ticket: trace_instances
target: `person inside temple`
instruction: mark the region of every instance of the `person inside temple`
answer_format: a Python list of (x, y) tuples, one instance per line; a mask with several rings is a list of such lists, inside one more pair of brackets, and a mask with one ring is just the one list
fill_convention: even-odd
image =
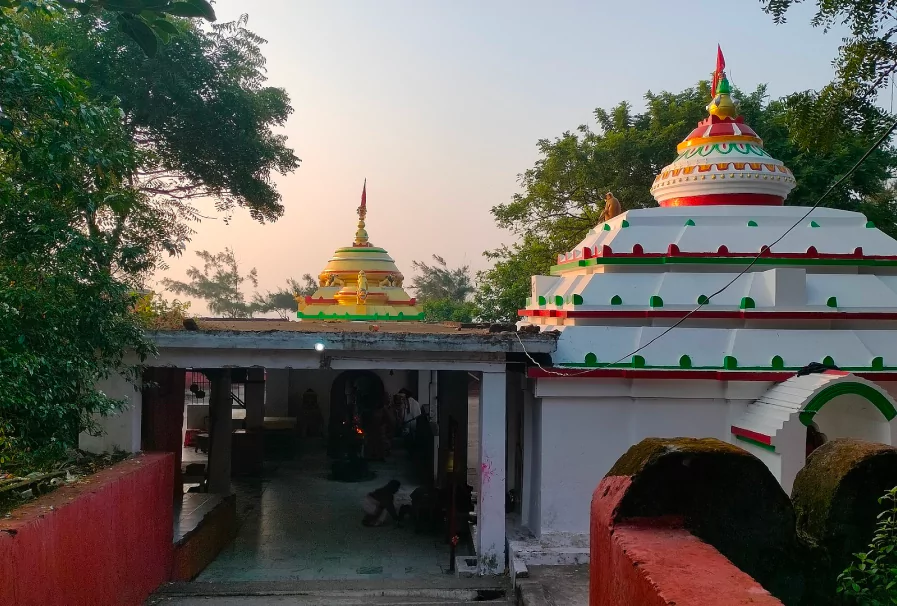
[(402, 421), (404, 426), (409, 427), (413, 430), (414, 422), (422, 413), (422, 408), (419, 402), (415, 399), (410, 391), (406, 388), (402, 388), (398, 393), (404, 397), (404, 412)]
[(369, 527), (382, 526), (386, 521), (388, 515), (398, 524), (401, 520), (395, 508), (395, 497), (401, 486), (400, 482), (396, 480), (391, 480), (384, 486), (373, 491), (365, 496), (362, 503), (362, 507), (365, 514), (361, 524)]

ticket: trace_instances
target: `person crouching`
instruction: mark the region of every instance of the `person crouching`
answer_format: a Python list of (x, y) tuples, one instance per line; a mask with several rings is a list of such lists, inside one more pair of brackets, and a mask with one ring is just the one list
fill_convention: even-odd
[(397, 523), (401, 521), (396, 511), (394, 502), (395, 496), (401, 485), (399, 481), (392, 480), (384, 486), (372, 492), (367, 494), (363, 500), (362, 506), (365, 515), (362, 521), (362, 525), (370, 527), (382, 526), (385, 522), (388, 515)]

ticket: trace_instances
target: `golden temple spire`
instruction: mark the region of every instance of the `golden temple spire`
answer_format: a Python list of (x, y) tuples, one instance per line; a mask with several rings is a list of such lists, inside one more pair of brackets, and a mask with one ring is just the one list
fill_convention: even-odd
[(736, 102), (732, 97), (729, 83), (724, 72), (722, 72), (715, 92), (715, 96), (708, 107), (709, 113), (721, 119), (734, 119), (738, 117), (738, 110)]
[(366, 178), (365, 180), (361, 199), (361, 203), (357, 210), (359, 218), (354, 244), (355, 247), (365, 247), (370, 246), (368, 238), (368, 234), (365, 229), (366, 207)]

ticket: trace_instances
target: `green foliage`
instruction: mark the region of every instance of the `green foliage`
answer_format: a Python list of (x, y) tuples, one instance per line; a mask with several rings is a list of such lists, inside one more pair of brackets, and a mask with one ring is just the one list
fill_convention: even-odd
[(838, 593), (843, 595), (850, 603), (862, 606), (881, 606), (897, 604), (897, 487), (886, 492), (878, 501), (886, 506), (880, 514), (875, 534), (867, 552), (854, 554), (856, 559), (838, 578)]
[(261, 313), (276, 312), (280, 318), (286, 320), (297, 311), (298, 305), (295, 297), (311, 296), (318, 288), (318, 281), (310, 274), (306, 273), (302, 277), (302, 284), (291, 277), (287, 281), (287, 288), (272, 292), (270, 291), (263, 295), (256, 293), (253, 299), (253, 304), (256, 310)]
[[(180, 17), (201, 18), (212, 22), (216, 19), (214, 11), (208, 0), (189, 0), (181, 1), (159, 0), (58, 0), (58, 4), (84, 16), (114, 16), (120, 30), (135, 41), (147, 56), (153, 57), (158, 52), (159, 40), (166, 44), (176, 29), (167, 16)], [(5, 8), (20, 11), (41, 10), (48, 13), (53, 4), (49, 2), (42, 2), (35, 0), (0, 0), (0, 10)]]
[[(876, 93), (886, 89), (897, 68), (897, 5), (892, 1), (844, 0), (816, 0), (817, 12), (810, 23), (827, 31), (834, 26), (844, 24), (849, 30), (849, 35), (844, 39), (834, 63), (836, 70), (836, 79), (820, 91), (801, 110), (808, 122), (806, 136), (796, 140), (803, 148), (808, 149), (813, 145), (821, 145), (828, 149), (836, 150), (839, 132), (863, 121), (866, 100), (875, 98)], [(788, 8), (802, 0), (761, 0), (764, 10), (773, 16), (776, 23), (785, 23)]]
[[(136, 275), (152, 265), (152, 255), (130, 231), (121, 235), (126, 244), (115, 248), (99, 224), (126, 209), (142, 214), (143, 198), (124, 183), (139, 156), (121, 125), (121, 110), (113, 103), (96, 103), (86, 96), (84, 83), (62, 69), (50, 51), (38, 47), (12, 21), (0, 18), (0, 107), (4, 108), (0, 126), (0, 366), (0, 425), (4, 465), (30, 465), (58, 457), (66, 449), (77, 445), (78, 432), (94, 429), (93, 414), (108, 414), (123, 404), (94, 389), (97, 382), (116, 372), (133, 377), (136, 364), (152, 351), (133, 312), (133, 286), (109, 271), (114, 264), (125, 275)], [(128, 350), (134, 353), (133, 359), (124, 360)]]
[(94, 429), (93, 414), (110, 414), (124, 404), (95, 389), (95, 383), (118, 371), (133, 379), (137, 369), (123, 357), (129, 349), (136, 353), (135, 364), (153, 352), (131, 310), (135, 299), (129, 286), (118, 280), (100, 266), (104, 245), (73, 227), (53, 202), (24, 199), (5, 183), (0, 185), (0, 200), (17, 199), (15, 204), (0, 204), (0, 314), (0, 409), (8, 446), (22, 464), (58, 457), (68, 448), (76, 446), (79, 432)]
[(166, 279), (162, 280), (163, 285), (171, 291), (205, 300), (211, 312), (230, 318), (250, 318), (257, 309), (252, 303), (247, 303), (245, 295), (240, 288), (242, 284), (248, 280), (254, 287), (258, 286), (257, 271), (254, 267), (245, 275), (241, 275), (239, 263), (232, 249), (226, 247), (225, 251), (214, 255), (205, 250), (197, 251), (197, 255), (204, 263), (204, 268), (191, 267), (187, 272), (190, 283)]
[[(228, 213), (238, 206), (248, 209), (254, 220), (273, 221), (283, 214), (282, 199), (270, 177), (271, 171), (286, 175), (300, 165), (283, 135), (273, 132), (284, 125), (292, 110), (285, 90), (265, 86), (265, 60), (260, 47), (266, 42), (247, 29), (245, 15), (239, 21), (212, 25), (209, 32), (188, 20), (179, 19), (169, 22), (173, 31), (169, 43), (150, 59), (118, 29), (106, 27), (93, 16), (70, 18), (31, 13), (18, 19), (39, 44), (54, 47), (56, 57), (76, 75), (90, 82), (90, 96), (98, 101), (117, 99), (125, 132), (141, 153), (127, 179), (144, 197), (159, 228), (152, 241), (157, 251), (180, 255), (193, 232), (189, 225), (203, 217), (194, 201), (212, 199), (218, 211)], [(112, 235), (141, 224), (146, 217), (124, 211), (102, 226)]]
[(416, 292), (418, 301), (436, 300), (443, 300), (463, 302), (475, 291), (468, 264), (454, 268), (449, 268), (445, 260), (437, 255), (433, 255), (435, 264), (431, 265), (418, 261), (413, 261), (412, 266), (418, 274), (413, 279), (409, 287)]
[(176, 299), (170, 302), (163, 298), (159, 293), (149, 292), (138, 297), (134, 310), (143, 328), (148, 330), (171, 329), (178, 329), (183, 327), (183, 323), (186, 318), (186, 314), (191, 302), (182, 302)]
[[(646, 112), (634, 115), (625, 101), (610, 110), (596, 109), (597, 131), (585, 125), (552, 140), (538, 141), (540, 156), (534, 167), (519, 175), (523, 190), (508, 203), (496, 205), (491, 211), (499, 226), (511, 230), (522, 241), (485, 253), (495, 263), (492, 269), (478, 274), (479, 291), (476, 297), (482, 319), (490, 321), (512, 321), (530, 293), (530, 275), (546, 273), (559, 253), (572, 250), (600, 220), (605, 192), (613, 192), (625, 210), (656, 205), (649, 190), (657, 174), (676, 157), (676, 146), (707, 114), (709, 85), (705, 81), (680, 93), (646, 93)], [(782, 100), (769, 101), (763, 86), (744, 96), (736, 90), (745, 120), (763, 137), (767, 150), (793, 170), (799, 184), (787, 199), (787, 204), (812, 206), (832, 184), (854, 164), (884, 129), (887, 116), (866, 101), (858, 109), (864, 120), (839, 130), (834, 146), (805, 149), (794, 140), (806, 139), (819, 125), (804, 123), (804, 108), (816, 98), (814, 92), (796, 93)], [(822, 205), (863, 212), (888, 234), (897, 235), (894, 192), (888, 181), (897, 164), (897, 154), (891, 146), (875, 151), (858, 171)]]
[(454, 322), (467, 323), (472, 322), (477, 312), (477, 308), (474, 302), (470, 301), (460, 301), (448, 299), (428, 299), (422, 304), (422, 308), (425, 322)]
[(515, 322), (518, 317), (517, 313), (531, 293), (531, 284), (530, 277), (536, 275), (548, 275), (550, 267), (554, 262), (556, 249), (534, 234), (524, 234), (522, 241), (511, 246), (503, 246), (496, 250), (484, 253), (494, 263), (490, 269), (479, 272), (477, 278), (479, 286), (474, 298), (479, 319), (485, 322), (502, 323)]

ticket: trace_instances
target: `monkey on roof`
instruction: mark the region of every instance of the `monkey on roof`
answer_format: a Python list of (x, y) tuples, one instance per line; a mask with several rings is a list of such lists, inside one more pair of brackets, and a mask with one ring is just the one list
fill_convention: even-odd
[(611, 192), (605, 193), (605, 206), (602, 215), (602, 221), (604, 222), (608, 221), (618, 215), (622, 212), (621, 206), (619, 201)]

